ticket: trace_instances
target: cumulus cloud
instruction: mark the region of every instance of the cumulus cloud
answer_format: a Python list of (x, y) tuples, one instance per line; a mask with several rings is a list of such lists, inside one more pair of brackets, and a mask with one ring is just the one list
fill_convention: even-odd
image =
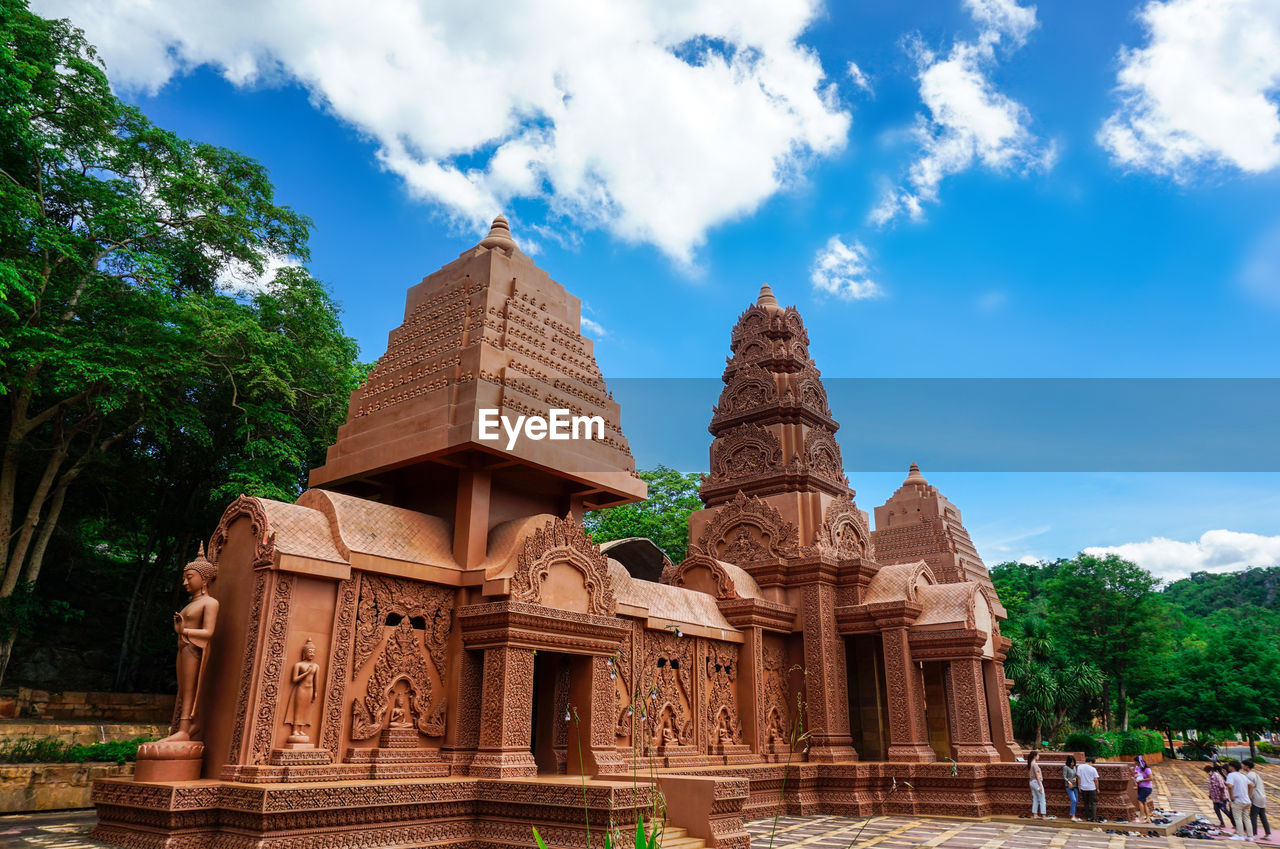
[(838, 236), (832, 236), (823, 248), (817, 252), (811, 269), (810, 280), (815, 291), (849, 301), (869, 299), (883, 296), (883, 291), (877, 282), (871, 278), (868, 250), (856, 239), (848, 245)]
[(197, 4), (179, 0), (33, 0), (40, 14), (70, 17), (100, 49), (115, 85), (156, 91), (176, 75), (200, 65), (213, 66), (236, 85), (297, 81), (309, 91), (316, 103), (371, 137), (382, 165), (402, 178), (413, 195), (440, 205), (459, 221), (480, 231), (491, 216), (517, 198), (535, 198), (555, 215), (570, 215), (586, 226), (602, 227), (628, 242), (653, 244), (680, 263), (689, 263), (711, 227), (752, 212), (814, 159), (844, 146), (850, 121), (815, 52), (798, 41), (818, 12), (818, 0), (653, 3), (637, 0), (603, 4), (580, 0), (530, 0), (483, 7), (437, 0), (396, 0), (352, 6), (338, 0), (232, 0)]
[(1199, 166), (1232, 167), (1252, 174), (1280, 167), (1280, 3), (1270, 0), (1150, 0), (1138, 15), (1147, 35), (1145, 47), (1122, 49), (1117, 81), (1120, 107), (1105, 121), (1096, 138), (1119, 165), (1187, 180)]
[(609, 335), (608, 331), (598, 322), (584, 315), (580, 319), (582, 330), (591, 336), (598, 339), (603, 338)]
[(1166, 581), (1176, 580), (1197, 571), (1218, 572), (1236, 571), (1252, 566), (1268, 566), (1280, 564), (1280, 536), (1267, 536), (1218, 529), (1206, 531), (1198, 540), (1187, 542), (1158, 537), (1145, 541), (1112, 546), (1086, 548), (1085, 553), (1100, 556), (1108, 554), (1115, 554), (1134, 562)]
[(920, 96), (928, 114), (918, 116), (914, 134), (920, 149), (901, 185), (890, 187), (870, 213), (869, 220), (880, 227), (904, 216), (912, 220), (923, 220), (925, 204), (938, 202), (940, 185), (945, 178), (979, 165), (998, 172), (1027, 172), (1052, 168), (1056, 150), (1030, 131), (1031, 117), (1026, 107), (997, 90), (989, 75), (998, 63), (997, 46), (1011, 50), (1020, 47), (1037, 24), (1034, 6), (1021, 6), (1012, 0), (966, 0), (965, 5), (980, 30), (976, 41), (958, 41), (945, 56), (929, 49), (917, 38), (908, 43), (916, 62)]

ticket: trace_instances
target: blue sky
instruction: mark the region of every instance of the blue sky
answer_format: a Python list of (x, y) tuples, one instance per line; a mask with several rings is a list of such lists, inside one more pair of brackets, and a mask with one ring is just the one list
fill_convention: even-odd
[[(314, 218), (311, 270), (332, 287), (366, 359), (377, 358), (402, 312), (404, 289), (469, 247), (500, 208), (536, 261), (583, 301), (606, 378), (716, 377), (734, 320), (765, 280), (806, 318), (814, 359), (827, 378), (1275, 377), (1280, 339), (1280, 6), (1272, 0), (1181, 0), (1017, 3), (1012, 0), (829, 3), (512, 4), (478, 13), (471, 4), (375, 2), (353, 19), (344, 3), (230, 0), (197, 8), (177, 0), (38, 0), (36, 11), (72, 18), (101, 49), (116, 88), (166, 128), (254, 155), (270, 169), (281, 199)], [(1116, 546), (1162, 575), (1276, 562), (1280, 554), (1280, 470), (1139, 473), (1087, 465), (1078, 473), (923, 470), (960, 508), (986, 560), (1067, 556), (1086, 546)], [(845, 419), (846, 464), (864, 510), (888, 497), (915, 456), (901, 457), (901, 472), (863, 471), (849, 449), (858, 415)], [(622, 411), (641, 466), (686, 460), (650, 438), (646, 411)], [(708, 412), (677, 422), (689, 445), (702, 446)]]

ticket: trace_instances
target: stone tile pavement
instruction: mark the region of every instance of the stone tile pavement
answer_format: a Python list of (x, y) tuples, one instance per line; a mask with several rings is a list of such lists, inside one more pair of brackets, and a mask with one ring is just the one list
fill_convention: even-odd
[[(819, 815), (806, 817), (780, 816), (775, 830), (772, 818), (747, 823), (754, 849), (769, 849), (772, 833), (772, 849), (931, 849), (944, 846), (948, 849), (1194, 849), (1198, 841), (1172, 837), (1149, 838), (1105, 833), (1106, 824), (1095, 830), (1060, 828), (1050, 824), (1018, 824), (935, 818), (875, 817), (868, 820)], [(105, 849), (105, 845), (87, 838), (96, 818), (91, 810), (38, 814), (0, 816), (0, 848), (5, 849)], [(1157, 807), (1199, 812), (1212, 819), (1212, 806), (1208, 800), (1203, 764), (1179, 762), (1160, 764), (1154, 769)], [(1276, 817), (1280, 821), (1280, 766), (1269, 764), (1261, 767)]]

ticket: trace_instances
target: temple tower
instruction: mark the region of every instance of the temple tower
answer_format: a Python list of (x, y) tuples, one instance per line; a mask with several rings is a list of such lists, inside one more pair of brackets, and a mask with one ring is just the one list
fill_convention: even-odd
[[(403, 323), (389, 334), (388, 348), (363, 385), (352, 393), (347, 423), (341, 427), (323, 466), (312, 471), (309, 485), (421, 511), (454, 523), (453, 557), (468, 568), (483, 561), (488, 531), (505, 520), (540, 512), (561, 516), (642, 499), (646, 491), (620, 427), (619, 405), (611, 398), (593, 354), (593, 342), (580, 334), (580, 303), (517, 247), (505, 217), (498, 215), (485, 239), (408, 290)], [(497, 440), (482, 438), (482, 411), (514, 421), (521, 416), (547, 416), (552, 409), (566, 410), (574, 417), (603, 419), (602, 438), (557, 440), (520, 437), (512, 446), (500, 427)]]
[[(922, 561), (927, 563), (940, 583), (976, 582), (992, 592), (988, 593), (994, 600), (995, 594), (989, 573), (961, 520), (961, 512), (939, 490), (925, 479), (916, 463), (911, 463), (907, 478), (884, 504), (875, 508), (875, 529), (872, 534), (877, 559), (882, 565)], [(1005, 612), (999, 608), (1002, 619)]]
[(708, 428), (715, 438), (710, 450), (710, 473), (700, 491), (705, 508), (690, 517), (691, 554), (735, 564), (752, 576), (769, 599), (797, 608), (803, 637), (801, 656), (809, 717), (814, 733), (810, 748), (810, 761), (856, 760), (851, 744), (844, 646), (833, 615), (837, 604), (858, 602), (875, 569), (867, 517), (855, 504), (835, 438), (838, 424), (832, 419), (820, 374), (808, 352), (809, 339), (797, 309), (781, 307), (766, 283), (755, 302), (742, 313), (732, 331), (728, 361), (722, 378), (725, 385)]

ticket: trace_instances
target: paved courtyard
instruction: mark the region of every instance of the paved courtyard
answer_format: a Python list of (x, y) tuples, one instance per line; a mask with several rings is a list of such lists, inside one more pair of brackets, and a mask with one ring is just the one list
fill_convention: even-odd
[[(1199, 842), (1174, 836), (1154, 838), (1107, 833), (1106, 829), (1136, 828), (1127, 824), (1102, 825), (1095, 830), (1060, 827), (1050, 824), (987, 822), (937, 818), (875, 817), (870, 820), (825, 816), (793, 817), (780, 817), (775, 828), (772, 818), (748, 823), (754, 849), (769, 848), (772, 834), (772, 849), (845, 849), (867, 847), (882, 849), (930, 849), (941, 846), (959, 849), (1192, 849)], [(87, 839), (95, 820), (91, 811), (0, 817), (0, 847), (7, 849), (100, 849), (106, 845)], [(1203, 813), (1214, 822), (1201, 764), (1181, 762), (1158, 765), (1155, 770), (1157, 807)], [(1276, 817), (1280, 821), (1280, 766), (1269, 764), (1261, 767)], [(1280, 847), (1280, 839), (1269, 844)]]

